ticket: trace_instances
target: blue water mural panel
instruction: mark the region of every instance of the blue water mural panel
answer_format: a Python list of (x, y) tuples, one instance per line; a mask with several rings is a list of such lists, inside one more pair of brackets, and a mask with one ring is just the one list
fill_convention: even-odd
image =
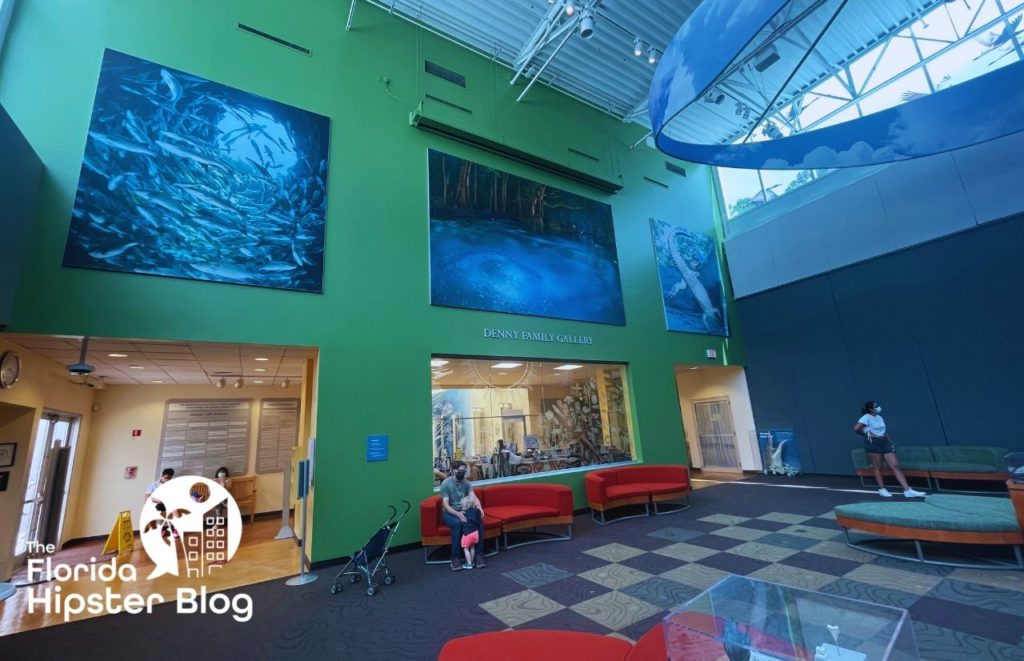
[(322, 292), (329, 137), (329, 118), (109, 49), (103, 59), (63, 263), (70, 266), (316, 292)]
[(431, 302), (435, 305), (621, 325), (625, 325), (625, 319), (611, 209), (609, 205), (441, 152), (429, 150), (429, 172), (431, 272)]
[(715, 242), (710, 236), (651, 218), (651, 226), (668, 330), (722, 336), (729, 336), (726, 309), (726, 302)]
[(763, 464), (763, 474), (783, 475), (791, 477), (801, 474), (802, 470), (802, 463), (794, 429), (774, 429), (757, 433), (759, 446)]

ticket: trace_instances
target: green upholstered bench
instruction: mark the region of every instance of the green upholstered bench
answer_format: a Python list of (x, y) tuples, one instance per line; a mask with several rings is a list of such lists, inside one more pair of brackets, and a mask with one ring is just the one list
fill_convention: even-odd
[[(891, 501), (857, 503), (837, 506), (835, 510), (837, 523), (843, 528), (850, 546), (901, 559), (913, 559), (904, 554), (886, 552), (877, 547), (887, 540), (908, 540), (913, 542), (917, 560), (922, 562), (972, 567), (1018, 569), (1024, 568), (1024, 533), (1019, 522), (1024, 513), (1018, 513), (1010, 499), (995, 497), (933, 494), (920, 501), (895, 502)], [(1016, 563), (992, 562), (968, 562), (932, 561), (925, 558), (921, 541), (954, 544), (977, 545), (1009, 545), (1012, 549)], [(851, 529), (878, 535), (883, 539), (873, 538), (853, 542), (848, 534)]]
[[(1007, 451), (1002, 448), (982, 446), (898, 446), (895, 451), (902, 471), (908, 476), (926, 478), (929, 487), (940, 491), (945, 490), (939, 480), (962, 480), (1005, 481), (1009, 474), (1004, 456)], [(851, 454), (855, 469), (863, 484), (867, 484), (865, 480), (874, 474), (863, 449), (854, 449)], [(887, 466), (882, 465), (883, 476), (892, 474)]]

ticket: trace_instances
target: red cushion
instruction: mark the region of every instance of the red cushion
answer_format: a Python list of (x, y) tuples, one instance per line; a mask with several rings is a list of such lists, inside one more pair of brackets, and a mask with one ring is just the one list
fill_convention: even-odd
[(509, 523), (528, 519), (559, 516), (559, 510), (552, 507), (544, 507), (528, 505), (507, 505), (503, 506), (491, 506), (486, 508), (485, 513), (488, 518), (494, 517), (504, 522)]
[(687, 489), (688, 485), (677, 482), (646, 482), (645, 485), (649, 490), (651, 494), (664, 494), (683, 491)]
[(658, 623), (638, 640), (633, 648), (627, 656), (626, 661), (667, 661), (667, 654), (664, 637), (664, 630), (662, 624)]
[(688, 469), (684, 466), (662, 465), (642, 465), (624, 467), (616, 469), (618, 485), (632, 482), (662, 482), (689, 484)]
[(641, 483), (635, 484), (621, 484), (608, 487), (605, 489), (608, 499), (612, 500), (632, 497), (649, 495), (650, 491), (647, 484)]
[[(491, 516), (489, 512), (486, 512), (484, 518), (484, 523), (485, 531), (491, 529), (500, 528), (502, 521), (501, 519)], [(445, 524), (442, 523), (437, 525), (435, 536), (447, 536), (451, 534), (451, 529)]]
[(486, 493), (486, 501), (482, 501), (485, 509), (495, 506), (516, 505), (530, 505), (555, 508), (563, 515), (571, 515), (573, 511), (573, 500), (572, 491), (568, 486), (562, 485), (541, 483), (524, 485), (494, 485), (478, 490)]
[(477, 634), (449, 640), (441, 651), (437, 661), (477, 661), (484, 659), (491, 661), (624, 661), (632, 648), (629, 643), (621, 639), (589, 633), (546, 630), (516, 630)]

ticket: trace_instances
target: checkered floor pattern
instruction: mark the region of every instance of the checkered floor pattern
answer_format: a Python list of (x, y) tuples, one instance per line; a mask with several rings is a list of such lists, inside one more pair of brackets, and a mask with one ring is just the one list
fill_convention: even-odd
[[(696, 495), (697, 510), (666, 517), (653, 517), (615, 523), (599, 532), (612, 531), (621, 539), (561, 556), (554, 544), (546, 544), (546, 559), (501, 573), (509, 582), (509, 592), (478, 605), (507, 628), (551, 628), (593, 632), (636, 640), (663, 618), (670, 609), (689, 600), (731, 572), (803, 589), (910, 609), (922, 659), (1024, 659), (1024, 572), (954, 569), (883, 558), (847, 547), (830, 509), (813, 516), (774, 511), (751, 517), (728, 514), (698, 515), (701, 493)], [(497, 572), (502, 563), (490, 564)]]

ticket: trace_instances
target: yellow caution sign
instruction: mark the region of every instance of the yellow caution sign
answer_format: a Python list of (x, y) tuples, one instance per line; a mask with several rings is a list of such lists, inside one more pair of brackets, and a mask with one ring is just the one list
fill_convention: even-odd
[(131, 519), (131, 512), (126, 510), (121, 512), (116, 519), (101, 554), (114, 553), (120, 554), (126, 550), (132, 551), (134, 543), (134, 531)]

